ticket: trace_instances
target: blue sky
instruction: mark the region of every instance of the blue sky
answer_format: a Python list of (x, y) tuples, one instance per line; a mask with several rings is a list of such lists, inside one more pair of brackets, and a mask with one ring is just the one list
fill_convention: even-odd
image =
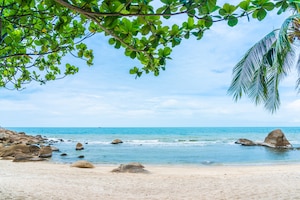
[(300, 110), (300, 101), (295, 90), (296, 70), (282, 82), (280, 91), (281, 97), (281, 106), (278, 112), (272, 115), (261, 106), (254, 106), (252, 102), (245, 98), (236, 103), (226, 94), (232, 77), (231, 73), (233, 67), (250, 47), (270, 31), (280, 26), (285, 17), (274, 14), (268, 16), (263, 22), (251, 21), (243, 21), (233, 28), (228, 27), (225, 23), (215, 23), (211, 30), (207, 31), (203, 39), (199, 41), (192, 39), (182, 41), (182, 44), (174, 49), (171, 60), (167, 62), (166, 71), (161, 72), (160, 76), (155, 77), (151, 74), (145, 75), (137, 79), (128, 73), (130, 68), (138, 63), (124, 56), (123, 51), (115, 49), (107, 44), (107, 38), (100, 36), (94, 37), (87, 41), (89, 47), (93, 48), (95, 55), (94, 66), (90, 67), (72, 57), (67, 57), (66, 61), (80, 66), (80, 72), (74, 76), (48, 83), (42, 86), (33, 83), (26, 86), (24, 91), (11, 91), (0, 88), (0, 126), (7, 127), (142, 127), (215, 126), (270, 126), (274, 127), (287, 126), (299, 126), (300, 118), (298, 114)]

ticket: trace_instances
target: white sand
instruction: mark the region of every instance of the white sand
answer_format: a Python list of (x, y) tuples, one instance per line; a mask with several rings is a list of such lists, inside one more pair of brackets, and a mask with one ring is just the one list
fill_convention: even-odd
[(68, 165), (56, 164), (45, 162), (16, 163), (9, 161), (0, 160), (0, 200), (6, 200), (11, 199), (16, 200), (20, 199), (44, 200), (51, 199), (60, 200), (71, 199), (69, 200), (84, 199), (88, 200), (99, 199), (116, 199), (120, 200), (127, 199), (157, 199), (161, 200), (168, 199), (172, 200), (176, 199), (180, 200), (185, 199), (247, 199), (270, 199), (274, 200), (281, 199), (300, 199), (300, 164), (288, 165), (264, 166), (210, 166), (206, 167), (176, 166), (145, 166), (145, 169), (149, 170), (150, 174), (131, 174), (127, 173), (123, 174), (111, 173), (110, 171), (119, 166), (107, 166), (99, 165), (92, 169), (87, 169), (73, 168)]

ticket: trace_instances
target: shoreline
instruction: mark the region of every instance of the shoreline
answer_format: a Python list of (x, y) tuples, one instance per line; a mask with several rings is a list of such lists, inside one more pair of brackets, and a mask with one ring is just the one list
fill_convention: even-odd
[(95, 168), (90, 169), (86, 169), (70, 167), (70, 164), (63, 164), (48, 162), (32, 162), (18, 163), (5, 160), (0, 160), (0, 199), (32, 199), (36, 200), (55, 199), (151, 199), (241, 199), (300, 199), (300, 163), (291, 164), (259, 165), (243, 165), (235, 166), (221, 165), (215, 166), (211, 165), (207, 166), (173, 165), (143, 165), (150, 173), (145, 174), (121, 173), (113, 173), (110, 171), (120, 165), (106, 164), (94, 164)]

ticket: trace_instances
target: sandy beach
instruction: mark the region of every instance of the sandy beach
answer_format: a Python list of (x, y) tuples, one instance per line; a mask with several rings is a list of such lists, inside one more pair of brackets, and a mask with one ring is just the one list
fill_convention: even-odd
[(16, 163), (10, 161), (0, 160), (0, 200), (6, 200), (10, 199), (17, 200), (30, 199), (35, 200), (56, 199), (68, 199), (72, 200), (77, 199), (175, 199), (273, 199), (300, 199), (300, 164), (286, 165), (258, 166), (209, 166), (205, 167), (201, 166), (144, 166), (151, 173), (145, 174), (119, 173), (112, 173), (111, 170), (119, 166), (105, 165), (98, 165), (94, 168), (90, 169), (74, 168), (67, 164), (55, 164), (47, 162), (38, 162)]

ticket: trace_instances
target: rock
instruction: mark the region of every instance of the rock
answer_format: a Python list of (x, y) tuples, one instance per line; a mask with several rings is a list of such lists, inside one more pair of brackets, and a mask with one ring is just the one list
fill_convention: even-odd
[(40, 149), (38, 157), (43, 158), (47, 158), (52, 157), (52, 151), (51, 146), (44, 146)]
[(17, 153), (14, 157), (13, 162), (23, 162), (30, 161), (28, 160), (34, 157), (32, 156), (27, 154), (21, 153)]
[(239, 144), (246, 146), (254, 146), (258, 144), (248, 139), (242, 138), (240, 139), (239, 139), (234, 143)]
[(262, 144), (264, 146), (275, 148), (292, 148), (292, 146), (288, 140), (286, 138), (284, 134), (280, 129), (276, 129), (269, 133)]
[(13, 145), (6, 147), (0, 149), (0, 157), (15, 156), (15, 154), (20, 152), (26, 154), (33, 155), (37, 155), (38, 151), (39, 151), (39, 147), (35, 146), (36, 145), (32, 145), (16, 144), (18, 145)]
[(2, 141), (7, 139), (7, 135), (4, 133), (0, 133), (0, 140), (2, 140)]
[(94, 168), (94, 165), (91, 163), (87, 161), (78, 161), (74, 163), (70, 166), (72, 167), (83, 168)]
[(61, 154), (59, 155), (61, 156), (67, 156), (67, 153), (63, 153)]
[(148, 171), (144, 169), (144, 166), (142, 164), (138, 163), (130, 163), (126, 164), (122, 164), (117, 168), (112, 170), (112, 172), (125, 173), (148, 173)]
[(78, 158), (84, 158), (84, 155), (79, 155)]
[(4, 129), (0, 129), (0, 143), (2, 143), (6, 145), (15, 144), (39, 144), (44, 143), (44, 138), (36, 136), (36, 137), (28, 135), (27, 135), (23, 132), (18, 133), (16, 132)]
[(51, 150), (54, 151), (59, 151), (59, 149), (57, 147), (53, 146), (51, 146)]
[(37, 155), (38, 155), (38, 154), (40, 150), (40, 148), (38, 146), (34, 145), (29, 145), (29, 150), (32, 154)]
[(29, 161), (45, 161), (47, 159), (38, 157), (32, 157), (34, 158), (30, 158)]
[(76, 150), (83, 150), (84, 148), (82, 144), (81, 143), (77, 143), (76, 146)]
[(115, 139), (110, 143), (113, 144), (118, 144), (123, 143), (123, 141), (119, 139)]

